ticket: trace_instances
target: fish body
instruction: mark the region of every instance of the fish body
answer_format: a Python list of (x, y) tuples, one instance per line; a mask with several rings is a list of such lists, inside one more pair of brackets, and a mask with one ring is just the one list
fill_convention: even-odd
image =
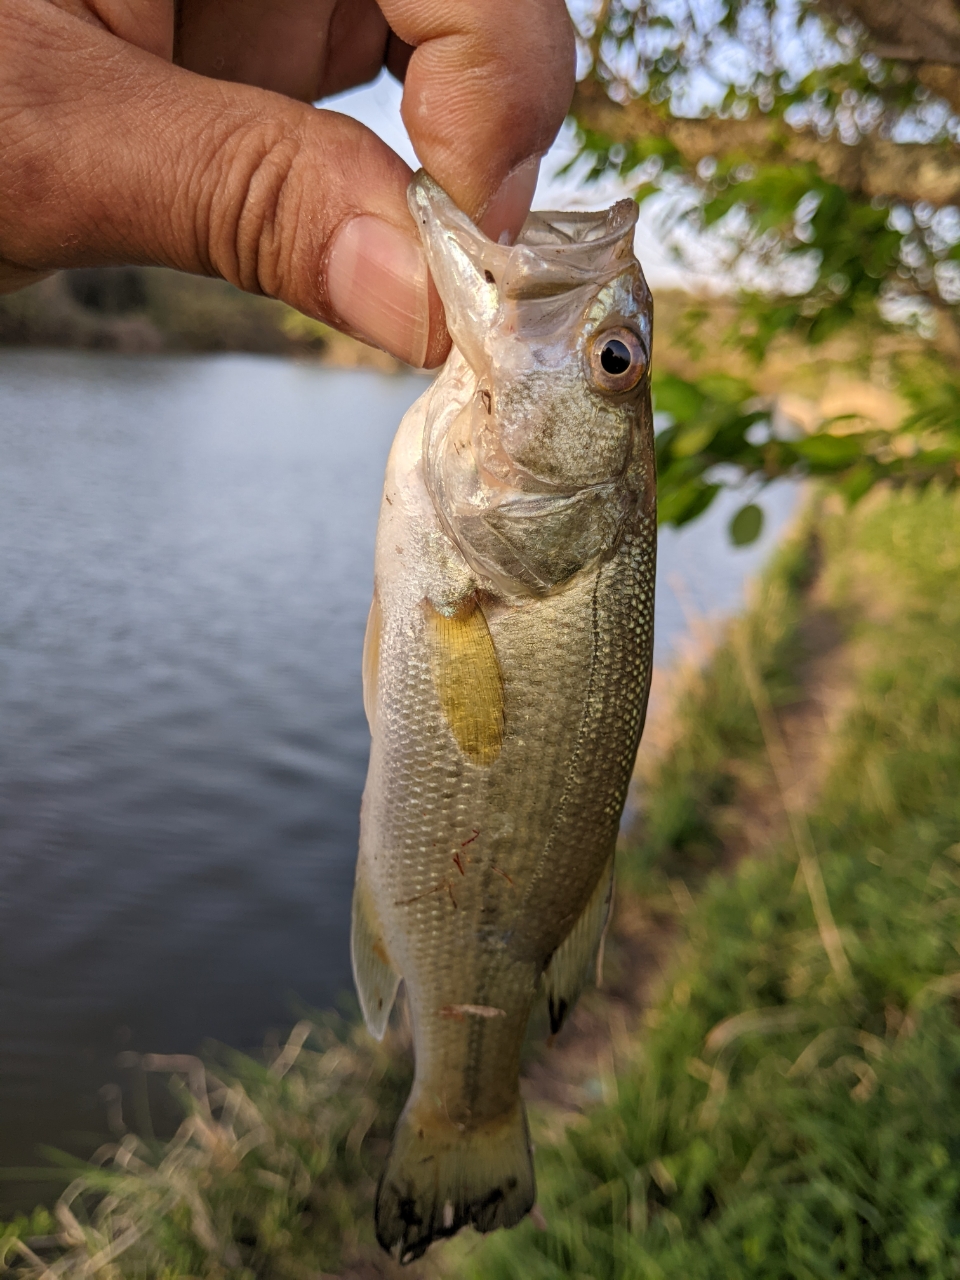
[(469, 1222), (484, 1231), (518, 1222), (534, 1203), (534, 1179), (519, 1083), (521, 1046), (532, 1007), (544, 987), (555, 1030), (593, 971), (611, 900), (614, 843), (644, 718), (651, 666), (655, 552), (655, 474), (648, 372), (653, 305), (632, 249), (635, 205), (625, 201), (604, 214), (534, 214), (514, 247), (489, 242), (428, 177), (420, 174), (411, 186), (411, 200), (456, 347), (440, 376), (404, 417), (388, 462), (377, 540), (374, 594), (364, 651), (364, 690), (373, 743), (363, 804), (353, 923), (353, 967), (367, 1026), (382, 1036), (400, 978), (405, 981), (414, 1035), (416, 1075), (378, 1191), (376, 1215), (379, 1242), (406, 1262)]

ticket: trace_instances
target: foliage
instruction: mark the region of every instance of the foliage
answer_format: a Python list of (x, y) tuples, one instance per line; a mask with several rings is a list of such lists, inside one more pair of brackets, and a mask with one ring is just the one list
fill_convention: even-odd
[(775, 432), (769, 406), (749, 382), (719, 372), (688, 380), (671, 373), (654, 375), (654, 393), (657, 410), (670, 415), (670, 424), (658, 432), (656, 443), (660, 522), (683, 525), (705, 511), (724, 483), (748, 490), (752, 499), (732, 518), (730, 535), (739, 546), (758, 537), (763, 523), (754, 513), (753, 496), (772, 480), (785, 477), (820, 477), (852, 505), (881, 480), (896, 486), (924, 487), (935, 480), (952, 487), (960, 480), (960, 377), (950, 376), (940, 362), (930, 359), (900, 367), (900, 388), (913, 409), (895, 428), (885, 428), (869, 419), (848, 415), (826, 421), (811, 435), (794, 431), (788, 436)]
[[(800, 295), (780, 297), (772, 307), (768, 296), (745, 290), (744, 313), (754, 322), (743, 329), (742, 346), (758, 360), (779, 331), (789, 331), (812, 343), (819, 343), (864, 313), (865, 307), (876, 303), (900, 264), (901, 235), (888, 225), (888, 209), (855, 199), (837, 185), (823, 179), (813, 164), (800, 165), (768, 165), (737, 179), (728, 177), (720, 190), (715, 175), (712, 192), (702, 207), (702, 225), (710, 228), (735, 209), (747, 214), (754, 232), (761, 236), (773, 233), (782, 271), (787, 272), (797, 258), (805, 266), (816, 255), (817, 271), (808, 288)], [(799, 229), (797, 222), (798, 210), (810, 213)], [(718, 175), (728, 166), (718, 166)]]
[[(658, 753), (652, 775), (642, 774), (643, 805), (639, 840), (636, 829), (627, 856), (620, 859), (621, 882), (632, 891), (646, 895), (664, 869), (694, 885), (716, 868), (749, 786), (770, 785), (770, 773), (757, 720), (733, 646), (725, 643), (715, 652), (710, 662), (683, 686), (670, 710), (676, 732), (669, 750)], [(773, 707), (788, 707), (797, 697), (797, 670), (803, 658), (800, 631), (804, 614), (802, 593), (814, 569), (815, 545), (806, 527), (797, 537), (786, 540), (758, 585), (755, 602), (739, 624)]]
[[(592, 124), (597, 98), (580, 94), (581, 146), (592, 162), (591, 177), (612, 171), (635, 179), (640, 198), (683, 188), (693, 199), (674, 203), (673, 215), (700, 229), (724, 221), (730, 259), (791, 265), (789, 259), (803, 260), (813, 281), (796, 292), (843, 316), (860, 295), (876, 301), (884, 285), (950, 305), (957, 301), (954, 261), (960, 256), (960, 217), (952, 198), (957, 183), (923, 185), (921, 145), (954, 160), (960, 128), (951, 104), (933, 95), (923, 82), (919, 58), (898, 60), (873, 53), (871, 43), (890, 45), (856, 22), (837, 23), (824, 17), (824, 5), (805, 0), (791, 6), (772, 0), (723, 0), (708, 6), (693, 0), (613, 0), (580, 24), (594, 80), (618, 101), (643, 105), (642, 114), (625, 112), (618, 134)], [(824, 326), (809, 326), (813, 306), (796, 312), (795, 324), (817, 339)], [(781, 271), (762, 293), (790, 291), (790, 271)], [(670, 129), (666, 120), (692, 118), (684, 133)], [(890, 156), (890, 139), (902, 146), (902, 155)]]
[[(830, 963), (789, 848), (744, 862), (734, 877), (713, 879), (685, 920), (687, 943), (643, 1040), (617, 1066), (616, 1099), (571, 1126), (564, 1141), (537, 1151), (543, 1231), (530, 1224), (477, 1244), (466, 1256), (463, 1274), (485, 1280), (579, 1276), (599, 1280), (853, 1277), (952, 1277), (960, 1275), (960, 1039), (955, 1002), (960, 992), (956, 942), (960, 928), (960, 810), (955, 783), (960, 764), (960, 676), (955, 639), (960, 621), (960, 511), (955, 498), (933, 489), (921, 497), (907, 492), (826, 524), (825, 591), (847, 617), (859, 669), (855, 701), (838, 739), (825, 789), (811, 821), (819, 862), (853, 980), (843, 982)], [(742, 639), (719, 653), (700, 691), (702, 717), (717, 726), (717, 740), (691, 750), (686, 733), (650, 783), (648, 832), (658, 832), (684, 773), (693, 792), (705, 762), (715, 775), (725, 759), (731, 775), (756, 765), (761, 736), (735, 662)], [(760, 621), (777, 599), (768, 596), (748, 638), (757, 667), (766, 671), (792, 629)], [(649, 833), (636, 855), (651, 886), (658, 871), (676, 874), (677, 833), (651, 850)], [(719, 723), (711, 704), (722, 669), (734, 684)], [(701, 826), (711, 827), (710, 804), (701, 805)], [(802, 580), (793, 565), (791, 595)], [(692, 704), (683, 725), (697, 723)], [(722, 821), (723, 799), (711, 806)]]
[[(655, 197), (656, 217), (673, 250), (694, 270), (724, 270), (739, 292), (739, 314), (727, 342), (757, 362), (784, 336), (819, 345), (853, 323), (872, 324), (878, 333), (895, 324), (914, 326), (947, 353), (947, 367), (936, 376), (954, 376), (960, 344), (956, 312), (960, 289), (960, 89), (918, 51), (898, 59), (887, 55), (898, 44), (909, 52), (913, 6), (873, 6), (865, 0), (852, 0), (843, 23), (828, 15), (838, 8), (820, 0), (611, 0), (581, 14), (582, 55), (591, 68), (574, 101), (587, 180), (615, 172), (645, 201)], [(662, 484), (666, 521), (680, 523), (701, 513), (724, 485), (781, 474), (830, 474), (852, 501), (892, 473), (899, 483), (926, 482), (932, 469), (953, 484), (959, 453), (902, 466), (882, 460), (893, 441), (862, 432), (836, 443), (748, 445), (744, 435), (760, 418), (706, 392), (703, 427), (677, 418), (680, 453), (671, 450)], [(930, 56), (947, 62), (946, 31), (930, 19), (941, 40)], [(730, 462), (737, 469), (701, 479), (717, 461)], [(905, 25), (900, 39), (886, 29), (894, 19)], [(711, 436), (711, 414), (724, 417), (724, 426)], [(698, 437), (710, 437), (713, 447), (696, 448)]]

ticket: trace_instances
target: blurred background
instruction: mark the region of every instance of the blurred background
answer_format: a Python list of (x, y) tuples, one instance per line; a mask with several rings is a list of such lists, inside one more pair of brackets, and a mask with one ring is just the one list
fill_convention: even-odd
[[(207, 1037), (249, 1050), (285, 1035), (302, 1010), (352, 1006), (348, 951), (349, 906), (368, 741), (360, 694), (360, 651), (371, 589), (373, 544), (385, 456), (400, 419), (428, 379), (272, 301), (156, 268), (68, 271), (0, 301), (0, 1167), (37, 1166), (44, 1144), (86, 1156), (104, 1137), (124, 1052), (193, 1053)], [(659, 677), (681, 657), (702, 663), (815, 479), (842, 509), (877, 491), (956, 483), (960, 426), (956, 305), (960, 298), (959, 13), (953, 4), (884, 5), (613, 0), (596, 11), (578, 4), (581, 78), (571, 118), (543, 165), (535, 208), (601, 207), (626, 193), (642, 202), (636, 248), (656, 297), (655, 385), (662, 515), (655, 647)], [(416, 167), (399, 115), (400, 86), (388, 78), (324, 104), (357, 116)], [(37, 1187), (21, 1175), (0, 1182), (4, 1209), (36, 1200)]]

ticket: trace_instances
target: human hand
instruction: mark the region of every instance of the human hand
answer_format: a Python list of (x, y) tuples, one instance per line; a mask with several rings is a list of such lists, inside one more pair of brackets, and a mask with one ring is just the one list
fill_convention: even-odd
[(158, 264), (225, 278), (244, 289), (274, 297), (421, 366), (440, 363), (449, 345), (440, 307), (405, 200), (411, 170), (363, 124), (307, 104), (373, 78), (384, 65), (404, 81), (402, 116), (422, 165), (491, 236), (517, 233), (530, 207), (540, 159), (562, 123), (573, 89), (574, 42), (563, 0), (379, 0), (178, 0), (0, 0), (0, 293), (21, 287), (58, 268), (119, 263)]

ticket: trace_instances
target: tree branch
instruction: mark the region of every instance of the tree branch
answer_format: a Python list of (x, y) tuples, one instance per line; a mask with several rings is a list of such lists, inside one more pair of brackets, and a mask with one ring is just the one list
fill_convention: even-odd
[(882, 57), (911, 62), (960, 66), (960, 7), (955, 0), (913, 0), (909, 3), (899, 0), (818, 0), (818, 7), (836, 21), (855, 19), (869, 34), (873, 51)]
[(881, 0), (819, 0), (818, 8), (836, 21), (855, 19), (868, 34), (870, 47), (878, 56), (915, 65), (915, 73), (922, 84), (947, 101), (954, 111), (960, 113), (960, 6), (956, 0)]
[(946, 100), (954, 112), (960, 115), (960, 72), (956, 66), (947, 64), (925, 63), (918, 67), (917, 74), (919, 81), (938, 96)]
[(671, 144), (685, 164), (693, 168), (704, 157), (737, 158), (753, 164), (814, 163), (824, 178), (853, 194), (914, 202), (923, 200), (937, 206), (960, 202), (960, 149), (951, 144), (898, 144), (872, 134), (849, 146), (835, 138), (821, 139), (814, 131), (790, 129), (781, 119), (757, 114), (743, 120), (711, 118), (696, 119), (671, 117), (666, 109), (639, 98), (622, 105), (610, 99), (602, 85), (591, 78), (578, 84), (572, 112), (579, 125), (610, 138), (611, 142), (628, 143), (639, 137), (659, 137)]

